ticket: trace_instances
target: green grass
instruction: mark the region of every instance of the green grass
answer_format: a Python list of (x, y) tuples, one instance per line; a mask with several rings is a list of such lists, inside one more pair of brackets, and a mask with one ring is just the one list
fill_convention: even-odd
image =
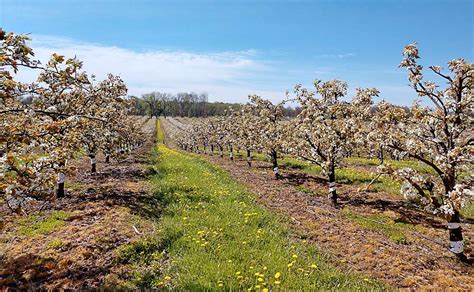
[(64, 244), (63, 240), (59, 239), (55, 239), (53, 240), (48, 243), (48, 247), (49, 247), (53, 249), (59, 249), (64, 246)]
[(157, 132), (157, 139), (158, 143), (164, 143), (165, 139), (165, 136), (163, 131), (161, 127), (162, 127), (160, 121), (160, 119), (157, 119), (157, 125), (156, 123), (157, 129), (160, 129)]
[[(396, 168), (403, 168), (408, 167), (413, 169), (422, 173), (430, 173), (435, 174), (435, 171), (429, 166), (414, 160), (393, 160), (387, 159), (384, 161)], [(344, 162), (350, 165), (363, 165), (378, 166), (380, 163), (379, 159), (372, 159), (356, 157), (351, 157), (346, 159), (345, 157)]]
[(415, 228), (411, 224), (399, 222), (395, 222), (390, 218), (386, 216), (382, 215), (363, 215), (355, 213), (347, 209), (344, 209), (343, 212), (345, 216), (355, 222), (363, 228), (373, 231), (381, 233), (388, 237), (392, 241), (399, 244), (409, 244), (406, 234), (404, 229), (411, 228), (409, 229)]
[(254, 195), (250, 194), (243, 186), (232, 180), (228, 174), (197, 156), (175, 151), (159, 144), (155, 159), (158, 173), (150, 177), (155, 190), (155, 196), (161, 207), (161, 216), (155, 235), (129, 245), (123, 246), (117, 254), (117, 259), (132, 266), (134, 271), (129, 275), (127, 287), (156, 288), (176, 288), (180, 290), (201, 290), (210, 289), (241, 290), (251, 288), (255, 290), (271, 289), (298, 290), (349, 289), (359, 290), (384, 289), (383, 285), (373, 280), (340, 270), (330, 264), (327, 258), (312, 247), (302, 242), (293, 241), (283, 218), (278, 217), (256, 203)]
[[(349, 184), (358, 186), (362, 186), (368, 184), (374, 178), (375, 174), (366, 170), (346, 167), (344, 168), (336, 169), (336, 182), (344, 184)], [(321, 176), (321, 169), (319, 166), (312, 164), (290, 157), (285, 157), (280, 160), (281, 165), (293, 169), (299, 169), (309, 174)], [(376, 182), (372, 184), (371, 188), (379, 191), (383, 191), (391, 193), (399, 194), (400, 187), (400, 183), (385, 176), (381, 176)]]
[[(336, 182), (344, 184), (349, 184), (358, 186), (362, 186), (368, 184), (374, 178), (375, 174), (370, 171), (362, 169), (358, 169), (351, 167), (343, 167), (345, 168), (336, 169)], [(279, 159), (279, 165), (291, 169), (300, 170), (312, 175), (321, 176), (321, 167), (290, 156), (286, 156)], [(398, 181), (390, 179), (389, 177), (383, 176), (370, 186), (371, 188), (380, 191), (384, 191), (390, 193), (399, 194), (401, 185)], [(370, 165), (378, 165), (377, 159), (350, 158), (345, 162), (349, 161), (349, 165), (357, 165), (356, 161), (361, 164), (366, 163)], [(267, 161), (268, 157), (260, 153), (254, 153), (252, 156), (254, 160)], [(404, 162), (395, 161), (399, 166), (403, 163), (406, 163), (410, 165), (414, 165), (417, 163), (413, 161), (402, 161)], [(237, 159), (244, 158), (242, 153), (238, 153), (235, 155)]]
[(73, 214), (72, 213), (63, 211), (55, 211), (45, 216), (31, 215), (18, 221), (18, 224), (17, 235), (32, 236), (40, 234), (45, 234), (49, 233), (64, 224), (64, 220)]
[(461, 209), (461, 215), (465, 218), (469, 218), (474, 219), (474, 201), (471, 201), (467, 203), (465, 207)]

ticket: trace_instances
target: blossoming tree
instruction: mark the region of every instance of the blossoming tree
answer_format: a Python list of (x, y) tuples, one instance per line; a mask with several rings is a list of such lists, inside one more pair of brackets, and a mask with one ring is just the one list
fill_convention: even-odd
[(378, 132), (384, 139), (384, 147), (410, 158), (421, 162), (431, 168), (432, 173), (422, 173), (410, 168), (395, 170), (387, 166), (384, 170), (403, 180), (402, 192), (406, 198), (417, 201), (428, 209), (447, 217), (450, 240), (450, 250), (462, 260), (466, 261), (460, 218), (460, 210), (468, 198), (473, 196), (474, 128), (473, 109), (474, 111), (473, 85), (474, 65), (463, 59), (456, 59), (448, 63), (449, 73), (445, 73), (440, 66), (429, 66), (431, 72), (447, 84), (444, 88), (432, 81), (424, 80), (423, 67), (418, 64), (419, 52), (416, 44), (410, 44), (405, 47), (403, 52), (404, 58), (399, 66), (407, 69), (410, 84), (420, 98), (426, 98), (431, 104), (424, 107), (420, 101), (416, 101), (412, 107), (407, 111), (385, 103), (381, 104), (374, 122), (377, 126)]
[(347, 83), (339, 80), (324, 82), (316, 80), (314, 84), (315, 92), (310, 91), (300, 85), (295, 86), (296, 98), (302, 109), (296, 118), (289, 123), (287, 132), (292, 134), (287, 136), (287, 143), (290, 152), (300, 158), (320, 166), (324, 175), (328, 177), (329, 191), (328, 197), (333, 204), (337, 204), (336, 178), (335, 171), (340, 165), (344, 156), (363, 140), (361, 124), (365, 122), (368, 116), (372, 102), (372, 97), (378, 95), (378, 91), (374, 88), (366, 89), (359, 89), (350, 103), (341, 99), (347, 94)]
[(253, 126), (258, 138), (258, 143), (263, 151), (268, 155), (271, 161), (275, 177), (278, 179), (280, 176), (278, 165), (278, 157), (284, 149), (284, 125), (283, 106), (284, 102), (274, 104), (270, 101), (256, 95), (249, 96), (250, 101), (246, 108), (250, 113), (252, 115), (257, 117), (256, 122)]

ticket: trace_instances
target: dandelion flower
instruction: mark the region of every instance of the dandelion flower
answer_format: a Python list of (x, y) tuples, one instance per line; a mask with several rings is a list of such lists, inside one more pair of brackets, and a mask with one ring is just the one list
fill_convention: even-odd
[(277, 280), (278, 281), (274, 281), (275, 286), (276, 285), (280, 285), (281, 283), (281, 281)]
[(317, 268), (317, 265), (316, 264), (312, 264), (311, 263), (310, 268), (315, 269)]
[(170, 276), (166, 276), (165, 275), (164, 280), (167, 281), (171, 280), (171, 277)]
[(274, 277), (277, 279), (279, 279), (281, 277), (281, 273), (279, 272), (277, 272)]

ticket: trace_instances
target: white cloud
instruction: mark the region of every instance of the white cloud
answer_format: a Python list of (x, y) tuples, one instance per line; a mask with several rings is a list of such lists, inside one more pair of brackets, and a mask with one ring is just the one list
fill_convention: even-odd
[[(254, 50), (234, 52), (200, 53), (181, 51), (171, 51), (159, 50), (138, 52), (129, 49), (90, 43), (84, 43), (69, 39), (47, 36), (33, 36), (32, 46), (36, 56), (42, 63), (46, 63), (52, 53), (56, 52), (67, 57), (76, 56), (84, 62), (84, 69), (91, 74), (95, 74), (98, 80), (105, 77), (108, 72), (119, 75), (123, 78), (129, 89), (129, 94), (138, 95), (152, 91), (173, 92), (185, 91), (208, 92), (211, 101), (246, 102), (248, 94), (260, 94), (270, 99), (278, 100), (284, 97), (285, 88), (277, 89), (258, 90), (254, 85), (259, 83), (259, 76), (266, 77), (275, 73), (273, 68), (257, 58), (258, 53)], [(31, 72), (20, 72), (19, 79), (23, 81), (33, 81), (35, 73)]]
[[(307, 86), (311, 87), (313, 78), (319, 77), (325, 79), (339, 78), (346, 79), (351, 75), (356, 82), (350, 82), (350, 95), (359, 86), (377, 86), (381, 92), (381, 97), (397, 104), (410, 105), (413, 93), (406, 84), (405, 77), (398, 71), (376, 71), (347, 68), (334, 69), (330, 67), (308, 68), (298, 68), (291, 70), (291, 66), (283, 65), (263, 59), (260, 53), (252, 49), (234, 52), (201, 53), (185, 51), (153, 50), (147, 51), (135, 51), (129, 49), (92, 43), (85, 43), (70, 39), (47, 36), (32, 35), (32, 40), (31, 44), (38, 59), (44, 64), (54, 52), (70, 57), (76, 56), (84, 62), (84, 69), (91, 74), (95, 74), (98, 80), (103, 79), (109, 73), (120, 75), (126, 83), (129, 89), (129, 94), (139, 96), (144, 93), (155, 91), (175, 93), (184, 91), (200, 93), (204, 92), (209, 93), (209, 101), (240, 102), (246, 102), (249, 94), (258, 94), (275, 102), (283, 100), (287, 90), (292, 91), (294, 84), (307, 81)], [(375, 84), (371, 82), (360, 82), (361, 78), (370, 73), (369, 77), (376, 73), (388, 75), (401, 75), (401, 86), (397, 86), (386, 82)], [(29, 70), (19, 72), (18, 80), (28, 82), (33, 81), (37, 73)], [(325, 58), (343, 59), (356, 56), (352, 53), (336, 55), (319, 55)]]

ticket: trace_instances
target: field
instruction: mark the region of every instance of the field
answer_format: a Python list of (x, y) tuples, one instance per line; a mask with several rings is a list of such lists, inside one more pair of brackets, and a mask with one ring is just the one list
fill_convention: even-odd
[[(250, 93), (245, 103), (240, 97), (230, 102), (209, 102), (207, 93), (173, 92), (134, 93), (156, 87), (179, 89), (185, 83), (194, 88), (214, 83), (213, 95), (224, 93), (221, 100), (247, 90), (241, 85), (269, 72), (278, 62), (259, 62), (259, 50), (194, 53), (183, 51), (133, 51), (111, 45), (102, 56), (100, 44), (66, 41), (47, 36), (35, 44), (27, 33), (7, 32), (0, 27), (0, 290), (6, 291), (80, 290), (275, 291), (383, 291), (387, 290), (474, 291), (474, 65), (462, 57), (448, 62), (446, 67), (421, 65), (417, 43), (405, 44), (398, 69), (406, 70), (412, 93), (417, 96), (410, 107), (389, 100), (376, 87), (350, 88), (346, 80), (315, 80), (310, 88), (298, 83), (280, 99)], [(51, 52), (48, 62), (42, 59), (48, 49), (37, 44), (68, 43), (67, 51), (95, 55), (87, 66), (79, 58)], [(83, 69), (119, 60), (124, 73), (90, 74)], [(173, 72), (179, 72), (179, 86), (149, 81), (161, 72), (165, 83)], [(336, 61), (357, 56), (351, 53), (320, 57)], [(140, 75), (128, 88), (125, 80)], [(425, 80), (425, 73), (436, 78), (436, 82)], [(371, 71), (363, 66), (358, 74)], [(179, 62), (187, 65), (179, 70)]]
[[(327, 203), (320, 190), (324, 184), (318, 169), (291, 157), (283, 158), (281, 165), (283, 179), (276, 181), (272, 179), (271, 167), (263, 155), (256, 154), (254, 166), (248, 167), (238, 152), (235, 160), (202, 154), (189, 154), (168, 148), (162, 141), (169, 141), (174, 125), (186, 123), (183, 119), (168, 118), (159, 120), (156, 134), (153, 120), (146, 121), (149, 139), (144, 148), (125, 161), (106, 167), (97, 175), (78, 174), (68, 186), (74, 196), (67, 200), (48, 206), (38, 206), (26, 217), (7, 217), (0, 248), (4, 262), (1, 270), (2, 284), (20, 287), (65, 288), (105, 287), (109, 286), (126, 288), (161, 287), (189, 289), (213, 288), (236, 289), (320, 289), (349, 288), (367, 290), (394, 287), (453, 287), (466, 288), (473, 284), (471, 269), (459, 265), (449, 254), (440, 238), (444, 232), (443, 222), (405, 203), (396, 192), (390, 192), (390, 180), (384, 180), (370, 192), (358, 191), (362, 183), (370, 180), (370, 160), (350, 159), (347, 167), (337, 174), (342, 182), (341, 207), (337, 209)], [(465, 210), (465, 234), (469, 239), (473, 236), (469, 208)], [(88, 167), (82, 156), (74, 161), (79, 169)], [(157, 145), (150, 144), (157, 139)]]

